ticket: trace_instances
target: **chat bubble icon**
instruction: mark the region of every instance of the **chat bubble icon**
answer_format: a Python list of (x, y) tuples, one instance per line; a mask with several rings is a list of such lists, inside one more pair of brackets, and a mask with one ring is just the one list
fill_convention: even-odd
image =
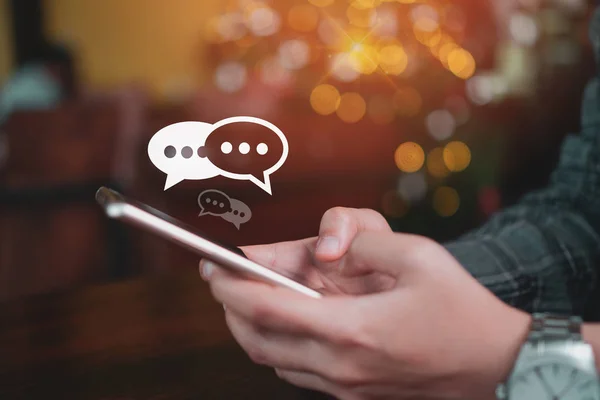
[(198, 195), (198, 204), (202, 210), (198, 216), (207, 215), (221, 216), (233, 210), (230, 199), (226, 194), (217, 190), (207, 190)]
[(210, 215), (219, 217), (233, 224), (239, 231), (241, 224), (250, 221), (252, 214), (250, 208), (244, 203), (237, 199), (231, 198), (226, 194), (218, 190), (210, 189), (202, 192), (198, 197), (198, 204), (201, 209), (199, 216)]
[(231, 198), (231, 210), (220, 217), (227, 221), (232, 223), (239, 231), (241, 224), (248, 222), (251, 219), (252, 215), (250, 208), (246, 204), (239, 200)]
[(208, 159), (221, 171), (221, 175), (231, 179), (242, 180), (249, 180), (268, 193), (272, 194), (270, 176), (282, 166), (287, 158), (289, 150), (288, 142), (282, 131), (270, 122), (254, 117), (232, 117), (220, 121), (213, 125), (213, 129), (209, 134), (205, 142), (205, 153)]
[(214, 126), (208, 123), (191, 121), (172, 124), (161, 129), (150, 139), (147, 150), (150, 160), (158, 169), (167, 174), (164, 191), (185, 180), (199, 180), (211, 178), (220, 175), (221, 171), (203, 153), (206, 140), (210, 133), (214, 130)]

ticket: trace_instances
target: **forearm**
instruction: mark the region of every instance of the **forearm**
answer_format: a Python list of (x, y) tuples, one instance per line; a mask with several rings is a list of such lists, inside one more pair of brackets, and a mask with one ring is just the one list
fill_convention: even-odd
[(600, 371), (600, 324), (584, 324), (582, 331), (583, 338), (587, 342), (592, 346), (595, 357), (596, 367), (597, 370)]
[(503, 301), (520, 309), (530, 312), (542, 311), (564, 314), (581, 314), (588, 298), (595, 286), (597, 278), (597, 267), (600, 263), (600, 238), (584, 214), (554, 200), (540, 195), (498, 215), (481, 228), (445, 246), (469, 272)]

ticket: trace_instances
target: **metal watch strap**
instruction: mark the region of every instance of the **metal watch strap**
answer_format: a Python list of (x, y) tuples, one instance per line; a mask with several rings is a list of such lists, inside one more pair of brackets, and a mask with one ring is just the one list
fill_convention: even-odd
[(530, 332), (528, 338), (528, 342), (533, 343), (559, 340), (582, 341), (581, 326), (583, 322), (581, 318), (577, 316), (559, 316), (550, 314), (538, 313), (533, 316)]

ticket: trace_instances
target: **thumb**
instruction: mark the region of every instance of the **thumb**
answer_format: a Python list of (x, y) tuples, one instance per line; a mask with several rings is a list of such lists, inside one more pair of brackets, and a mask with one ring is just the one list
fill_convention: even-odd
[(405, 277), (415, 271), (422, 270), (424, 265), (429, 264), (431, 257), (435, 257), (436, 252), (441, 246), (428, 238), (409, 234), (377, 232), (363, 232), (356, 235), (340, 264), (341, 273), (345, 276), (357, 276), (377, 272), (396, 278)]
[(335, 207), (326, 211), (321, 220), (318, 239), (315, 251), (315, 257), (318, 262), (323, 263), (330, 263), (338, 260), (345, 254), (356, 235), (360, 232), (368, 231), (381, 232), (391, 232), (390, 226), (382, 215), (373, 210), (367, 209), (358, 209), (339, 207)]

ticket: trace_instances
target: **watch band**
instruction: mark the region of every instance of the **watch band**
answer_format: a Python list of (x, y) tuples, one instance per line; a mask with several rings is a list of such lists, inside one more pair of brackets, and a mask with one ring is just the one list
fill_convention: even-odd
[(528, 336), (528, 342), (532, 343), (560, 340), (582, 341), (581, 326), (583, 322), (581, 318), (577, 316), (561, 316), (543, 313), (538, 313), (531, 315), (533, 316), (530, 332)]

